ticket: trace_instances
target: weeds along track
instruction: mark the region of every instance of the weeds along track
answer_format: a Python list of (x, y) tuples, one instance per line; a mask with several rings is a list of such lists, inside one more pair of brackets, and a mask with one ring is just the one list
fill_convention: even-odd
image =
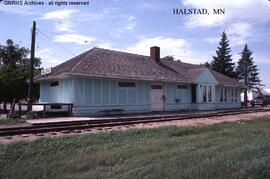
[(81, 130), (83, 129), (99, 127), (106, 127), (119, 126), (135, 124), (162, 122), (177, 120), (192, 119), (197, 118), (216, 117), (230, 115), (234, 115), (251, 113), (262, 112), (269, 112), (270, 108), (256, 108), (252, 109), (242, 109), (234, 110), (214, 111), (202, 112), (183, 114), (169, 114), (155, 115), (135, 116), (131, 116), (113, 117), (105, 119), (86, 120), (82, 121), (70, 121), (50, 123), (41, 124), (37, 124), (29, 126), (8, 127), (0, 129), (0, 136), (11, 136), (25, 134), (32, 134), (52, 132), (65, 131)]

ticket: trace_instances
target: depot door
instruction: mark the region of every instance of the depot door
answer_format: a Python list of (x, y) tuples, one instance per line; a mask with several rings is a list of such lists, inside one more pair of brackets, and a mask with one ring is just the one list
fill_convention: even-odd
[(164, 93), (163, 86), (161, 83), (153, 83), (155, 84), (151, 84), (150, 95), (151, 93), (151, 107), (152, 111), (163, 111), (164, 109), (164, 101), (163, 97)]

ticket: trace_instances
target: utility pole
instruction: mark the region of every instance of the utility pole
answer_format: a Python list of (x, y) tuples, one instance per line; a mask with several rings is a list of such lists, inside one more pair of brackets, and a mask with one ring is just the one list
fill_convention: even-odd
[(30, 111), (32, 110), (33, 96), (33, 77), (34, 67), (33, 67), (35, 55), (35, 44), (36, 28), (36, 23), (37, 22), (33, 21), (32, 33), (31, 46), (31, 50), (30, 67), (30, 78), (29, 83), (28, 100), (28, 104), (27, 108), (29, 112)]

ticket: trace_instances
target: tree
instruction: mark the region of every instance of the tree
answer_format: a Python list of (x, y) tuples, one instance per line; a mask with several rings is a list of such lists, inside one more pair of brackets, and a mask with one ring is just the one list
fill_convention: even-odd
[(221, 40), (219, 44), (221, 46), (217, 47), (216, 54), (216, 56), (213, 56), (213, 59), (211, 63), (211, 67), (212, 69), (225, 75), (232, 78), (236, 78), (236, 75), (234, 70), (235, 66), (235, 65), (232, 61), (231, 55), (230, 54), (231, 50), (229, 46), (229, 41), (227, 37), (227, 35), (224, 30), (221, 36)]
[[(26, 99), (28, 90), (28, 85), (27, 81), (29, 76), (29, 67), (30, 61), (28, 57), (30, 51), (26, 47), (21, 47), (20, 48), (18, 44), (14, 44), (12, 40), (8, 39), (6, 42), (6, 45), (0, 45), (0, 87), (1, 85), (0, 92), (0, 101), (11, 102), (14, 98), (17, 100), (22, 99)], [(41, 62), (40, 58), (36, 58), (34, 62), (35, 74), (38, 73)]]
[(201, 63), (200, 66), (203, 66), (207, 68), (211, 68), (211, 64), (208, 62), (204, 62), (206, 63)]
[(236, 69), (237, 79), (245, 84), (246, 88), (244, 92), (244, 99), (246, 105), (247, 103), (247, 91), (259, 85), (260, 85), (261, 80), (259, 78), (259, 74), (257, 66), (254, 64), (253, 57), (251, 57), (253, 52), (248, 48), (247, 43), (241, 53), (241, 57), (238, 62), (238, 65)]
[(162, 58), (164, 60), (174, 60), (174, 58), (175, 57), (171, 56), (168, 55)]

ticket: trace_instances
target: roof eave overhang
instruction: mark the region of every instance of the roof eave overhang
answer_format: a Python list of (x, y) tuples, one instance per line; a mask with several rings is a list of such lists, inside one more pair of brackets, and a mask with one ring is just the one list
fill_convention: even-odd
[(63, 74), (56, 75), (52, 76), (42, 76), (36, 79), (34, 79), (34, 82), (38, 82), (36, 83), (43, 81), (49, 81), (63, 79), (68, 78), (68, 75), (67, 75), (63, 73)]
[(229, 84), (223, 84), (219, 83), (218, 85), (220, 86), (229, 87), (233, 87), (246, 88), (245, 85), (239, 84), (235, 85)]
[(183, 83), (191, 84), (195, 84), (197, 82), (193, 81), (178, 80), (166, 79), (167, 78), (161, 79), (152, 78), (138, 77), (122, 76), (114, 75), (106, 75), (90, 74), (78, 73), (66, 72), (68, 73), (63, 73), (59, 75), (53, 76), (42, 77), (38, 79), (35, 80), (35, 82), (47, 81), (63, 79), (71, 77), (77, 77), (102, 78), (118, 79), (133, 80), (150, 81), (168, 82)]

